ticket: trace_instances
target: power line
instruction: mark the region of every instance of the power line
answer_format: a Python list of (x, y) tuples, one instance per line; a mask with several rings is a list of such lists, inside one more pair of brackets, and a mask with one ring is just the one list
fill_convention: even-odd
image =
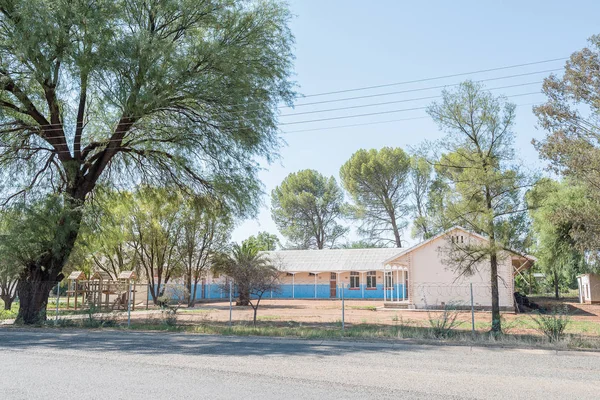
[[(399, 100), (384, 102), (367, 104), (335, 108), (328, 109), (286, 114), (281, 115), (281, 117), (285, 117), (301, 115), (319, 113), (337, 111), (352, 109), (385, 105), (424, 100), (436, 99), (442, 97), (440, 94), (435, 96), (428, 96), (424, 97)], [(536, 84), (540, 84), (544, 81), (537, 81), (533, 82), (511, 85), (498, 87), (486, 89), (487, 90), (497, 90), (517, 87), (528, 86)]]
[[(282, 131), (283, 134), (289, 134), (307, 132), (326, 130), (355, 127), (362, 126), (375, 125), (389, 123), (412, 120), (427, 119), (432, 118), (429, 116), (420, 116), (418, 117), (413, 117), (381, 121), (369, 122), (365, 123), (351, 124), (329, 127), (315, 128), (305, 129), (290, 131)], [(51, 148), (35, 148), (37, 149), (44, 150), (54, 154), (65, 153), (72, 154), (70, 150), (55, 150)], [(538, 105), (543, 103), (541, 102), (530, 102), (532, 103), (527, 103), (516, 105), (516, 107), (521, 107), (531, 105)], [(515, 97), (534, 94), (539, 92), (533, 92), (531, 93), (526, 93), (506, 97)], [(102, 142), (103, 144), (112, 142), (118, 140), (108, 139)], [(417, 109), (424, 109), (427, 107), (421, 107)]]
[[(332, 120), (336, 120), (362, 117), (395, 113), (427, 109), (426, 105), (421, 107), (417, 107), (384, 111), (372, 113), (358, 114), (324, 118), (313, 120), (307, 120), (285, 123), (281, 123), (278, 125), (294, 125), (307, 123), (322, 122)], [(529, 93), (524, 93), (506, 96), (506, 98), (518, 97), (537, 94), (543, 94), (540, 92), (527, 92)], [(122, 142), (128, 138), (126, 137), (122, 139), (114, 139), (98, 140), (99, 143), (103, 144), (113, 142)], [(44, 132), (55, 131), (61, 130), (61, 128), (51, 128), (47, 129), (44, 129)], [(65, 138), (67, 137), (63, 134), (50, 137), (47, 139), (58, 138)], [(121, 131), (115, 131), (111, 133), (124, 133), (131, 132), (128, 130)], [(41, 125), (36, 127), (43, 126)]]
[(567, 57), (560, 57), (562, 58), (557, 58), (533, 62), (506, 66), (461, 73), (440, 76), (393, 83), (370, 86), (334, 91), (318, 93), (306, 95), (303, 97), (313, 97), (358, 91), (394, 86), (443, 79), (454, 77), (476, 74), (501, 70), (516, 68), (533, 65), (537, 65), (557, 61), (562, 61), (568, 59)]
[[(406, 90), (367, 95), (328, 100), (298, 104), (293, 106), (293, 108), (321, 104), (362, 99), (378, 97), (399, 94), (408, 93), (459, 86), (462, 83), (456, 83), (454, 84), (433, 86), (422, 88), (410, 89)], [(479, 83), (491, 81), (508, 79), (513, 78), (553, 72), (562, 71), (562, 67), (557, 69), (552, 69), (512, 75), (490, 78), (474, 81), (475, 83)], [(58, 128), (46, 129), (44, 131), (60, 130), (64, 130), (64, 121), (63, 123), (47, 124), (39, 124), (32, 127), (37, 128), (42, 128), (52, 126), (58, 126)], [(229, 114), (243, 113), (248, 111), (247, 110), (231, 111)], [(141, 116), (129, 116), (129, 118), (139, 118), (148, 117), (148, 115)], [(541, 62), (525, 64), (519, 64), (522, 65), (531, 65), (550, 61), (541, 61)], [(509, 67), (501, 67), (492, 70), (518, 67), (516, 66)], [(278, 109), (288, 108), (292, 108), (292, 106), (282, 106)], [(439, 79), (437, 78), (428, 78), (424, 80)], [(283, 116), (296, 114), (284, 114)], [(458, 74), (461, 75), (465, 75), (469, 73)], [(230, 120), (226, 120), (223, 122), (232, 121)], [(494, 89), (486, 89), (490, 91)]]
[[(403, 121), (425, 119), (430, 119), (430, 116), (426, 115), (427, 116), (414, 117), (398, 119), (379, 121), (363, 123), (342, 125), (330, 127), (317, 128), (305, 129), (290, 131), (285, 131), (281, 133), (288, 134), (326, 130), (364, 126), (383, 124)], [(532, 103), (527, 103), (516, 105), (516, 107), (520, 107), (532, 105), (544, 104), (540, 102), (530, 102)]]
[[(424, 106), (422, 107), (417, 107), (405, 109), (392, 110), (373, 113), (358, 114), (354, 115), (333, 117), (304, 121), (300, 121), (285, 123), (281, 123), (278, 125), (293, 125), (307, 123), (320, 122), (332, 120), (336, 120), (361, 117), (368, 116), (380, 115), (394, 113), (409, 111), (420, 110), (428, 108)], [(508, 97), (517, 97), (536, 94), (541, 94), (541, 92), (528, 92), (530, 93), (516, 94), (518, 95), (505, 96)]]
[[(319, 101), (314, 102), (297, 104), (293, 106), (282, 106), (278, 109), (291, 108), (296, 108), (306, 106), (353, 100), (363, 99), (384, 96), (408, 93), (437, 89), (442, 89), (450, 87), (455, 87), (461, 85), (461, 82), (452, 84), (433, 86), (422, 88), (418, 88), (399, 91), (381, 93), (377, 94), (359, 96)], [(532, 72), (484, 79), (474, 81), (475, 83), (479, 83), (491, 81), (508, 79), (512, 78), (519, 77), (562, 71), (562, 67), (557, 69), (552, 69)]]

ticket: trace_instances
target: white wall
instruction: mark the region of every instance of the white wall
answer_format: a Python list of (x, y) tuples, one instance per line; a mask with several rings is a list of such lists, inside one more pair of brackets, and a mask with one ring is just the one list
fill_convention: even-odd
[[(410, 286), (412, 300), (418, 309), (426, 306), (439, 305), (443, 302), (447, 304), (470, 305), (470, 283), (473, 283), (474, 302), (477, 307), (491, 307), (491, 293), (489, 260), (481, 265), (475, 275), (456, 278), (460, 275), (443, 263), (444, 253), (443, 249), (447, 249), (450, 245), (446, 238), (440, 238), (426, 244), (410, 253)], [(513, 296), (513, 288), (514, 284), (510, 257), (504, 256), (499, 262), (498, 268), (499, 282), (499, 293), (500, 307), (509, 308), (514, 307)], [(464, 236), (464, 241), (469, 240), (466, 233), (453, 233)], [(479, 240), (472, 237), (470, 240)]]

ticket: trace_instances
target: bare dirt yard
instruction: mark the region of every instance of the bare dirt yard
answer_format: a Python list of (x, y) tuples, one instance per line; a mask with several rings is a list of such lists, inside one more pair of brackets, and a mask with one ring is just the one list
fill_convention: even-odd
[[(258, 311), (258, 322), (279, 326), (302, 325), (306, 327), (327, 327), (339, 325), (342, 319), (342, 302), (335, 300), (263, 300)], [(440, 318), (442, 311), (384, 309), (382, 301), (368, 301), (346, 300), (344, 322), (349, 325), (367, 324), (378, 325), (404, 325), (428, 327), (430, 319)], [(555, 306), (568, 307), (571, 321), (567, 332), (600, 337), (600, 305), (585, 305), (572, 301), (538, 298), (534, 300), (541, 306), (551, 310)], [(225, 322), (229, 320), (229, 302), (216, 302), (198, 304), (195, 308), (180, 309), (178, 313), (178, 322), (186, 324)], [(534, 319), (535, 313), (523, 313), (519, 314), (506, 312), (502, 314), (504, 321), (504, 329), (507, 333), (532, 334), (537, 333)], [(239, 307), (233, 306), (232, 318), (235, 323), (252, 322), (252, 307)], [(491, 323), (491, 313), (478, 311), (475, 315), (475, 329), (481, 331), (489, 330)], [(471, 330), (471, 311), (459, 311), (456, 319), (462, 322), (458, 329)], [(145, 318), (141, 315), (135, 318)]]

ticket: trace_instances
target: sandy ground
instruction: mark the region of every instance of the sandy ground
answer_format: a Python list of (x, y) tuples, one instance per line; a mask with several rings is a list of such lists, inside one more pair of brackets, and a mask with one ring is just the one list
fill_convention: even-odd
[[(282, 326), (292, 323), (300, 323), (310, 326), (329, 326), (338, 323), (342, 320), (342, 301), (322, 300), (263, 300), (258, 311), (258, 320)], [(346, 300), (345, 305), (345, 312), (344, 319), (347, 324), (375, 324), (386, 325), (407, 324), (419, 326), (429, 326), (429, 317), (438, 318), (441, 312), (436, 311), (384, 309), (382, 301), (368, 301)], [(184, 323), (193, 323), (224, 322), (229, 320), (229, 302), (224, 302), (198, 304), (192, 309), (180, 309), (178, 320)], [(572, 322), (586, 322), (597, 325), (597, 330), (587, 333), (596, 335), (600, 335), (600, 305), (584, 305), (573, 302), (559, 303), (568, 305)], [(523, 326), (531, 319), (529, 314), (507, 313), (502, 314), (505, 321), (505, 327), (509, 329), (514, 333), (534, 333), (535, 329), (528, 329)], [(237, 307), (233, 306), (232, 319), (237, 322), (251, 322), (253, 312), (250, 307)], [(491, 312), (475, 312), (476, 329), (488, 331), (491, 320)], [(460, 311), (457, 319), (463, 322), (462, 329), (471, 329), (471, 311)], [(537, 304), (551, 307), (555, 302), (551, 299), (544, 299)], [(515, 320), (522, 321), (518, 324)]]
[[(325, 328), (339, 326), (342, 319), (342, 302), (338, 300), (279, 300), (262, 300), (258, 312), (258, 321), (263, 324), (278, 326), (296, 326), (301, 325), (306, 327)], [(431, 318), (439, 318), (442, 314), (438, 311), (384, 309), (382, 301), (346, 300), (345, 305), (344, 321), (348, 325), (367, 324), (386, 325), (391, 326), (400, 324), (427, 327)], [(600, 337), (600, 305), (579, 304), (574, 301), (558, 301), (549, 298), (539, 299), (534, 300), (542, 306), (549, 308), (566, 304), (571, 315), (571, 323), (567, 332)], [(198, 303), (194, 308), (180, 308), (177, 313), (178, 322), (184, 324), (225, 323), (229, 321), (229, 302), (224, 302)], [(506, 311), (503, 315), (503, 329), (508, 333), (538, 334), (532, 318), (535, 314), (517, 314)], [(157, 310), (145, 310), (145, 305), (139, 304), (131, 319), (138, 322), (161, 319), (161, 312)], [(252, 307), (240, 307), (233, 305), (232, 316), (234, 323), (251, 323), (253, 315)], [(482, 331), (490, 330), (491, 312), (475, 312), (476, 329)], [(458, 329), (471, 330), (471, 315), (470, 311), (460, 311), (456, 320), (463, 321)], [(61, 318), (83, 319), (89, 317), (85, 315), (62, 316)], [(128, 318), (126, 312), (120, 312), (116, 317), (121, 320)], [(1, 324), (10, 324), (14, 321), (6, 320)]]

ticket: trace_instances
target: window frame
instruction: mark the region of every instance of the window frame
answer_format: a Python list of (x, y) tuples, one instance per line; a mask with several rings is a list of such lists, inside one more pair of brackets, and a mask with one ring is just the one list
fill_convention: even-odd
[(366, 275), (366, 289), (369, 290), (376, 290), (377, 288), (377, 271), (368, 271)]
[(349, 289), (353, 290), (357, 290), (360, 289), (360, 273), (355, 271), (351, 271), (350, 274), (350, 280)]

